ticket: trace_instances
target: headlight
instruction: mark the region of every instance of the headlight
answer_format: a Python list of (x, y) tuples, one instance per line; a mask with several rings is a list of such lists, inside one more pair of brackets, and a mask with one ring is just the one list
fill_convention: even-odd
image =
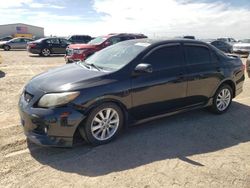
[(40, 107), (51, 107), (63, 105), (68, 103), (74, 100), (80, 93), (78, 92), (66, 92), (62, 93), (54, 93), (46, 94), (39, 100), (38, 105)]
[(81, 54), (85, 51), (87, 50), (85, 49), (86, 50), (74, 49), (74, 53), (77, 54)]

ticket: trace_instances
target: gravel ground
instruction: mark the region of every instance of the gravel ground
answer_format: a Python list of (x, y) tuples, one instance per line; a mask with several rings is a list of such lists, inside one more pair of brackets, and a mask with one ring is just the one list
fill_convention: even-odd
[(250, 188), (250, 81), (247, 77), (244, 86), (244, 92), (235, 99), (230, 110), (225, 114), (220, 116), (211, 114), (205, 110), (198, 110), (169, 117), (130, 128), (117, 139), (111, 143), (103, 146), (93, 147), (84, 144), (80, 144), (71, 149), (49, 148), (37, 146), (31, 143), (27, 142), (19, 122), (17, 104), (20, 93), (25, 83), (36, 74), (64, 64), (63, 56), (55, 56), (47, 58), (43, 58), (36, 56), (31, 56), (25, 51), (0, 51), (3, 61), (0, 65), (0, 181), (0, 187), (142, 187), (146, 188), (155, 187), (221, 187)]

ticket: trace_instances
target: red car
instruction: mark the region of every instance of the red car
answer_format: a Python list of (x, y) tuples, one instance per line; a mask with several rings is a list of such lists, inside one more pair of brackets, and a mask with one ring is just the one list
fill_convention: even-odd
[(120, 34), (111, 34), (104, 36), (100, 36), (90, 41), (89, 43), (85, 44), (72, 44), (68, 46), (66, 50), (65, 59), (67, 63), (71, 63), (72, 62), (81, 60), (82, 61), (84, 60), (91, 55), (100, 50), (106, 47), (122, 41), (134, 39), (146, 38), (148, 37), (142, 34), (132, 34), (122, 33)]

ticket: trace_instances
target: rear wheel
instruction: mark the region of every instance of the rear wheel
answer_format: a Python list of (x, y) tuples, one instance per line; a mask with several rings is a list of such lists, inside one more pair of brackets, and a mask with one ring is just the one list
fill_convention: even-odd
[(217, 114), (221, 114), (227, 111), (231, 104), (232, 100), (233, 93), (232, 89), (229, 85), (225, 84), (223, 84), (217, 91), (214, 97), (212, 106), (211, 107), (211, 111)]
[(10, 46), (6, 45), (4, 47), (3, 45), (3, 49), (6, 51), (9, 51), (10, 50)]
[(41, 55), (45, 57), (46, 57), (50, 56), (51, 52), (48, 48), (44, 48), (43, 50), (42, 48)]
[(101, 105), (90, 112), (84, 124), (80, 128), (79, 126), (79, 131), (82, 137), (88, 142), (94, 145), (98, 145), (107, 143), (114, 139), (120, 132), (122, 128), (123, 124), (123, 114), (120, 108), (116, 105), (112, 103), (106, 103), (102, 105)]

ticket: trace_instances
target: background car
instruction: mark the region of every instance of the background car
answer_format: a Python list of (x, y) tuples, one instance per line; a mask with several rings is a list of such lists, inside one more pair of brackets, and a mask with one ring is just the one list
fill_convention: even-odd
[(203, 42), (188, 39), (170, 40), (155, 40), (143, 39), (141, 40), (131, 40), (118, 43), (95, 53), (84, 61), (62, 66), (34, 77), (26, 85), (19, 101), (19, 111), (25, 134), (30, 140), (38, 144), (54, 146), (72, 146), (74, 135), (77, 130), (86, 141), (94, 145), (104, 144), (115, 138), (126, 125), (131, 125), (154, 118), (194, 109), (209, 107), (211, 111), (217, 114), (225, 113), (229, 108), (233, 98), (242, 92), (244, 79), (244, 66), (240, 58), (226, 55), (216, 48)]
[(83, 43), (87, 43), (93, 39), (91, 36), (87, 35), (73, 35), (67, 38), (67, 40), (73, 44), (75, 44), (78, 43), (76, 44)]
[(215, 46), (217, 48), (226, 53), (232, 53), (233, 51), (233, 45), (227, 42), (222, 41), (218, 40), (211, 42), (211, 45)]
[(233, 44), (238, 42), (236, 39), (228, 37), (229, 38), (218, 38), (217, 40), (229, 43)]
[(15, 38), (8, 41), (2, 42), (0, 42), (0, 48), (2, 48), (6, 51), (8, 51), (12, 49), (26, 49), (27, 45), (27, 43), (33, 41), (33, 39), (29, 38), (19, 37), (21, 38)]
[(53, 37), (51, 38), (44, 38), (28, 43), (27, 50), (29, 52), (33, 54), (39, 54), (40, 56), (44, 56), (46, 57), (51, 55), (52, 54), (65, 54), (66, 48), (70, 43), (69, 41), (64, 38)]
[(250, 77), (250, 57), (249, 55), (246, 63), (246, 68), (248, 75), (249, 79)]
[(125, 33), (117, 34), (111, 33), (111, 34), (104, 36), (100, 36), (90, 41), (89, 43), (85, 44), (70, 44), (66, 50), (65, 59), (67, 63), (68, 63), (81, 60), (81, 61), (84, 60), (91, 55), (100, 50), (107, 47), (108, 46), (115, 44), (119, 42), (127, 40), (136, 39), (146, 38), (148, 37), (142, 34), (133, 34)]
[(8, 41), (14, 38), (10, 36), (7, 36), (5, 37), (0, 38), (0, 41)]
[(250, 39), (246, 39), (242, 40), (238, 43), (233, 45), (233, 51), (234, 53), (243, 54), (249, 55), (250, 53)]

